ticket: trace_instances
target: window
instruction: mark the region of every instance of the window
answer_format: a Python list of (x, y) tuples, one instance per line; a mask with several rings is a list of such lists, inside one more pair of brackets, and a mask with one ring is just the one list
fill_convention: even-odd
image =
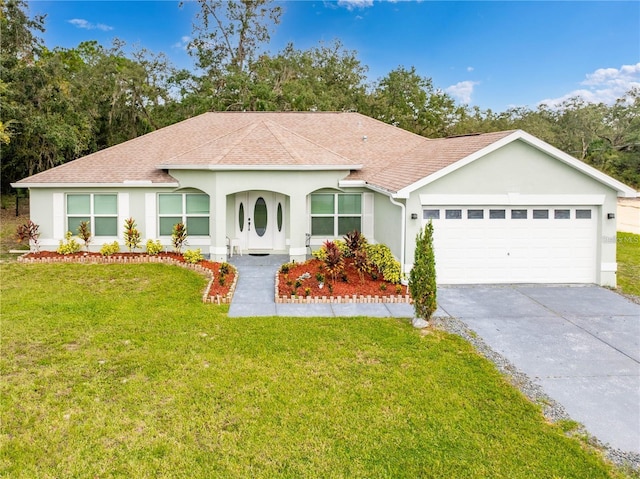
[(462, 210), (458, 209), (450, 209), (452, 210), (447, 209), (446, 211), (445, 209), (445, 218), (448, 219), (461, 219), (462, 217)]
[(527, 217), (527, 210), (525, 209), (512, 209), (511, 212), (511, 219), (526, 219)]
[(554, 218), (557, 219), (570, 219), (570, 210), (568, 209), (557, 209), (555, 210), (554, 211)]
[(427, 209), (423, 210), (423, 219), (440, 219), (440, 210), (436, 209)]
[(484, 217), (484, 210), (480, 209), (469, 209), (467, 212), (467, 218), (470, 219), (483, 219)]
[(118, 229), (117, 202), (117, 194), (68, 194), (66, 198), (67, 202), (66, 206), (67, 218), (67, 231), (77, 234), (80, 223), (84, 221), (89, 222), (91, 231), (94, 236), (117, 236)]
[(591, 219), (591, 210), (589, 209), (577, 209), (576, 212), (576, 219)]
[(505, 210), (503, 209), (490, 209), (490, 211), (489, 215), (490, 219), (505, 219), (506, 217)]
[(361, 209), (361, 203), (362, 199), (361, 194), (342, 194), (320, 193), (311, 195), (311, 234), (314, 236), (341, 236), (355, 230), (361, 231), (361, 222), (362, 218)]
[(187, 193), (185, 194), (158, 194), (159, 228), (159, 236), (169, 236), (172, 234), (173, 226), (178, 223), (186, 224), (187, 234), (193, 236), (209, 236), (209, 196), (205, 194), (195, 194)]
[(548, 219), (549, 217), (549, 211), (546, 209), (534, 209), (533, 212), (533, 219)]

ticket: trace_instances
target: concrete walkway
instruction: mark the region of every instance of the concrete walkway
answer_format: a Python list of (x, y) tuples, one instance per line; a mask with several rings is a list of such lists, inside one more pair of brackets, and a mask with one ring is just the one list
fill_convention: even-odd
[(278, 268), (289, 260), (288, 255), (277, 255), (255, 256), (248, 255), (240, 256), (236, 255), (229, 259), (229, 263), (233, 264), (238, 270), (239, 278), (231, 305), (228, 313), (230, 317), (280, 316), (293, 317), (351, 317), (356, 316), (413, 318), (413, 306), (409, 304), (392, 303), (364, 304), (287, 304), (275, 303), (275, 276)]

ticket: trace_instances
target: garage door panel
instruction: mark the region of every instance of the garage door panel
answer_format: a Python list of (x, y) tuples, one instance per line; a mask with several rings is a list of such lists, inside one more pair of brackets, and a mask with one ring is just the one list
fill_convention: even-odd
[[(596, 236), (597, 232), (595, 214), (591, 211), (591, 218), (576, 218), (576, 207), (558, 206), (478, 207), (453, 206), (449, 209), (461, 209), (462, 219), (446, 219), (443, 208), (440, 219), (433, 221), (434, 231), (434, 244), (438, 282), (446, 284), (477, 283), (543, 282), (548, 283), (593, 283), (596, 278)], [(484, 209), (483, 219), (468, 219), (467, 209)], [(490, 218), (489, 209), (505, 210), (505, 219)], [(512, 209), (527, 210), (526, 219), (514, 219), (511, 214)], [(555, 209), (570, 210), (569, 219), (555, 219)], [(534, 208), (541, 215), (540, 210), (548, 210), (548, 218), (534, 218)], [(516, 213), (522, 217), (522, 210)], [(588, 209), (581, 205), (580, 210)]]

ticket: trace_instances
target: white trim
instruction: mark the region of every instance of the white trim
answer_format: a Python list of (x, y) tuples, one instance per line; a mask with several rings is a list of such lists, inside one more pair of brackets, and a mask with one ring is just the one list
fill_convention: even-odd
[(423, 194), (419, 195), (421, 205), (425, 206), (434, 205), (547, 205), (572, 205), (576, 206), (583, 205), (603, 205), (605, 201), (605, 195), (570, 194), (534, 195), (512, 193), (507, 194), (462, 194), (458, 195), (448, 194)]
[(129, 212), (129, 193), (116, 193), (117, 197), (117, 209), (118, 218), (117, 231), (117, 235), (119, 239), (124, 239), (124, 233), (123, 229), (121, 225), (124, 225), (125, 220), (130, 217)]
[(393, 197), (400, 198), (408, 198), (412, 192), (445, 176), (489, 154), (517, 140), (521, 140), (587, 175), (605, 185), (617, 191), (619, 197), (636, 197), (638, 193), (635, 190), (579, 160), (567, 154), (545, 142), (521, 130), (517, 130), (511, 134), (464, 158), (406, 187), (399, 190)]
[(601, 272), (616, 272), (617, 270), (617, 263), (601, 263)]
[(344, 180), (339, 180), (338, 185), (340, 187), (367, 187), (369, 186), (366, 181), (362, 180), (354, 180), (342, 179)]
[(209, 251), (210, 255), (217, 256), (227, 256), (227, 246), (220, 247), (218, 246), (210, 246)]
[(61, 239), (65, 236), (66, 230), (66, 221), (65, 198), (65, 193), (53, 193), (52, 196), (53, 230), (53, 238), (57, 238)]
[(218, 171), (323, 171), (346, 170), (360, 170), (364, 166), (361, 164), (334, 165), (254, 165), (176, 165), (166, 164), (164, 165), (158, 165), (155, 167), (159, 169), (176, 170), (195, 170)]
[(131, 188), (148, 188), (152, 187), (156, 188), (160, 187), (175, 188), (180, 187), (180, 183), (147, 183), (143, 184), (133, 183), (126, 183), (130, 180), (126, 180), (122, 183), (11, 183), (12, 188), (120, 188), (124, 187)]
[(367, 192), (362, 193), (361, 214), (361, 226), (362, 234), (367, 238), (374, 238), (374, 194)]
[(289, 248), (289, 255), (292, 256), (305, 256), (307, 253), (307, 248), (305, 247), (293, 247)]

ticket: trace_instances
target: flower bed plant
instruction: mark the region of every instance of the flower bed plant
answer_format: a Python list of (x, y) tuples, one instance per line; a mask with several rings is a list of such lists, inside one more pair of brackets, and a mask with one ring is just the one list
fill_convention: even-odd
[(314, 253), (315, 258), (302, 263), (285, 263), (278, 272), (276, 279), (276, 302), (411, 302), (407, 287), (400, 284), (400, 265), (393, 257), (389, 249), (384, 245), (369, 245), (364, 237), (358, 232), (352, 232), (345, 236), (344, 241), (327, 241), (320, 250)]

